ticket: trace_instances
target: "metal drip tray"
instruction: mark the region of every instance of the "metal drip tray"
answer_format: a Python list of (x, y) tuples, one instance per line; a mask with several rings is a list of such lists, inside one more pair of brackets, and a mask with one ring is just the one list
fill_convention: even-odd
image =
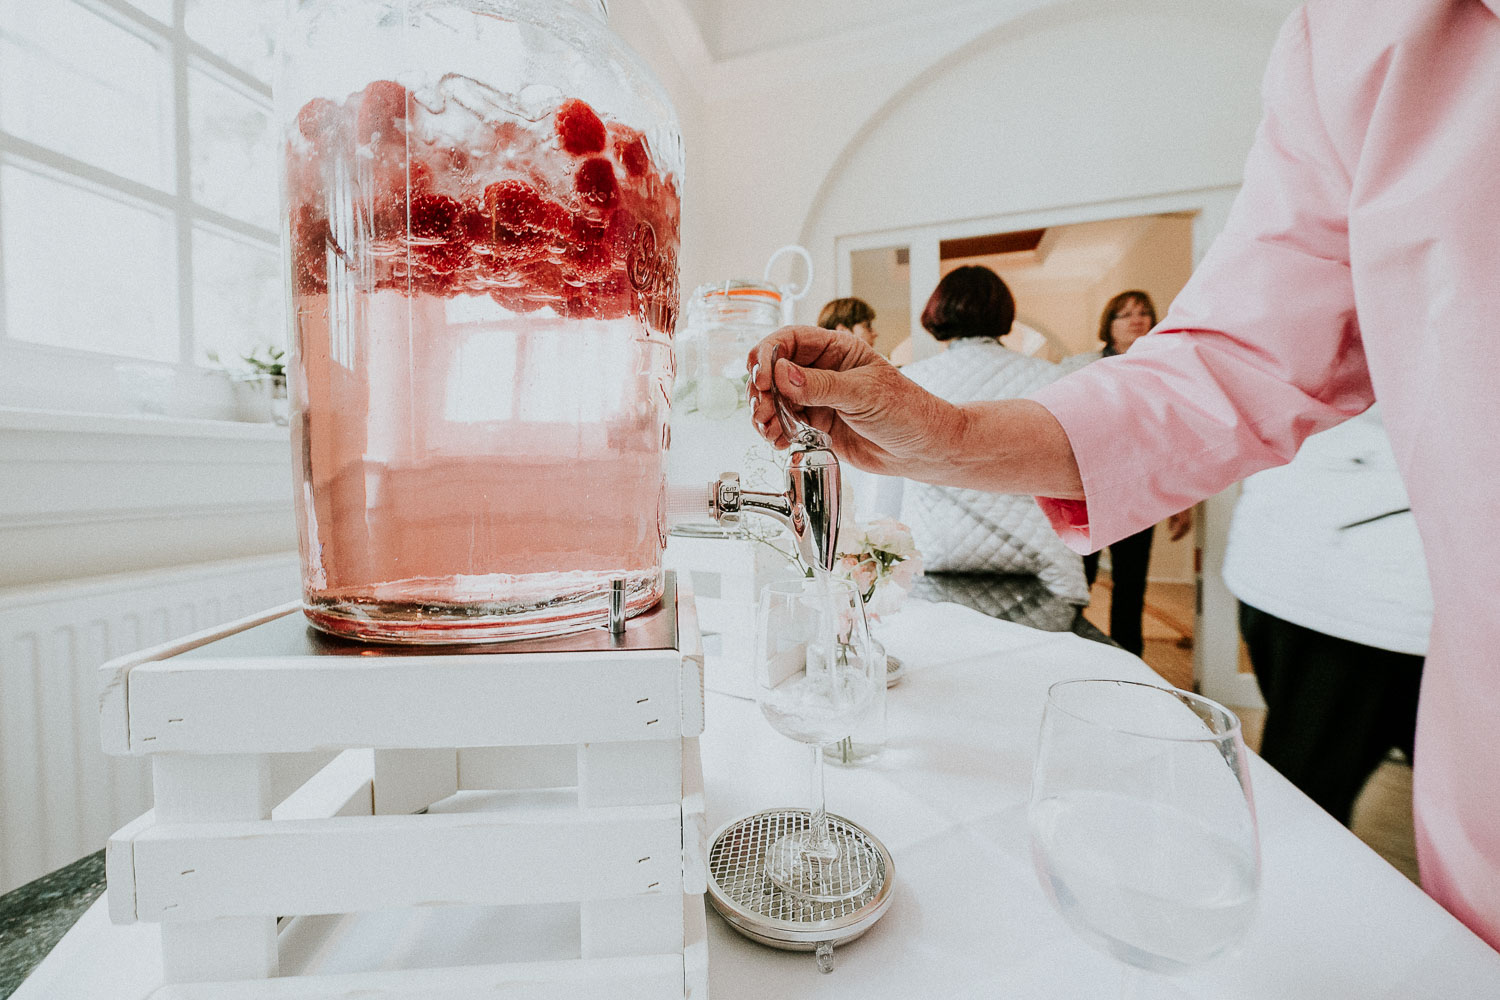
[(829, 947), (854, 940), (867, 931), (889, 909), (894, 885), (894, 861), (885, 846), (857, 824), (829, 813), (829, 831), (852, 866), (863, 867), (874, 875), (868, 888), (852, 899), (834, 902), (812, 901), (789, 895), (774, 885), (764, 871), (764, 857), (769, 846), (784, 835), (806, 829), (811, 821), (808, 809), (781, 808), (763, 811), (730, 822), (712, 836), (708, 859), (708, 892), (713, 906), (738, 932), (760, 943), (787, 950), (818, 951), (824, 971), (831, 969), (831, 961), (823, 966)]

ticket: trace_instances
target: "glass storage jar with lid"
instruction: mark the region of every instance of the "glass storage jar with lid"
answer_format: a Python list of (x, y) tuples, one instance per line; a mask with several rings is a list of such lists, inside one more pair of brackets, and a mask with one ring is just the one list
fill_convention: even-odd
[(605, 622), (612, 580), (625, 580), (628, 613), (649, 609), (661, 596), (664, 481), (676, 313), (682, 149), (672, 104), (646, 66), (611, 32), (600, 0), (290, 0), (275, 91), (285, 148), (283, 198), (292, 323), (292, 423), (305, 612), (320, 629), (356, 638), (416, 642), (470, 642), (564, 633)]
[[(677, 378), (674, 392), (669, 481), (682, 484), (714, 481), (723, 471), (739, 471), (746, 488), (766, 489), (779, 479), (779, 464), (772, 449), (756, 434), (748, 412), (746, 357), (755, 344), (782, 324), (782, 292), (772, 284), (747, 280), (731, 280), (698, 286), (689, 301), (683, 326), (677, 337)], [(723, 538), (738, 530), (706, 520), (676, 524), (674, 533)]]

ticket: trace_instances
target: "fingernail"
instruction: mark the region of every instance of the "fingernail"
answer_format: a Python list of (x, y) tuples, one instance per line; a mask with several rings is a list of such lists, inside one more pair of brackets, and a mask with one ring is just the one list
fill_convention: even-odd
[(795, 365), (790, 362), (787, 362), (788, 367), (787, 372), (787, 378), (790, 383), (799, 387), (805, 385), (806, 381), (805, 374)]

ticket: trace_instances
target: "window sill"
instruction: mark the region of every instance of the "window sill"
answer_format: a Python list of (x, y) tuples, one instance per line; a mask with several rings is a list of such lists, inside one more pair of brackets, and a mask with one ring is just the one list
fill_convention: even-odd
[(107, 414), (54, 411), (0, 406), (0, 434), (22, 433), (96, 435), (156, 438), (172, 438), (283, 442), (288, 440), (288, 428), (277, 424), (130, 414)]
[(288, 429), (277, 425), (153, 416), (70, 413), (0, 407), (0, 547), (8, 556), (0, 570), (0, 587), (282, 551), (295, 546), (292, 511), (292, 466)]

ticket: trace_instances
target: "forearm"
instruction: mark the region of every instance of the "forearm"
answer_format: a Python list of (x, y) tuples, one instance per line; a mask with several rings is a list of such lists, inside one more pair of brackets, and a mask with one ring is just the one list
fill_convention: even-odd
[(915, 477), (935, 484), (995, 492), (1083, 500), (1082, 483), (1074, 453), (1063, 427), (1044, 406), (1031, 400), (1013, 399), (970, 403), (951, 408), (944, 421), (949, 427), (932, 459)]

